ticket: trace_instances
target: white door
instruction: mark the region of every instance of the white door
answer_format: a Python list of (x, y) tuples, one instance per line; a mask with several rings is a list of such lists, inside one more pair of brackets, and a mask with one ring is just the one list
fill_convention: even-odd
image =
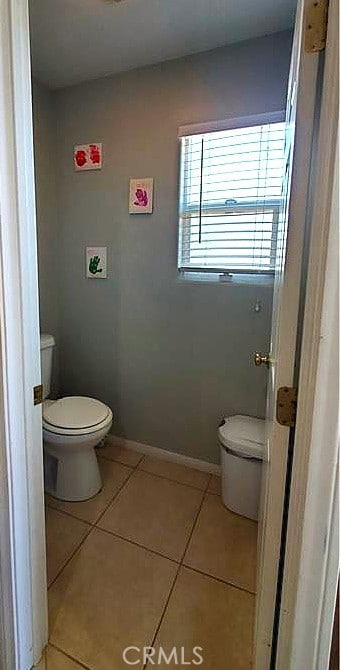
[(308, 213), (308, 188), (311, 165), (312, 142), (316, 131), (314, 116), (318, 98), (317, 94), (319, 61), (319, 53), (307, 51), (305, 44), (305, 28), (310, 5), (316, 5), (308, 0), (300, 0), (298, 5), (293, 43), (287, 101), (286, 171), (283, 192), (283, 202), (280, 215), (275, 278), (267, 402), (267, 451), (263, 469), (262, 495), (259, 530), (260, 537), (258, 558), (259, 562), (257, 592), (254, 662), (256, 670), (265, 670), (269, 668), (272, 654), (273, 630), (280, 555), (281, 537), (285, 492), (287, 463), (291, 434), (289, 427), (279, 424), (276, 418), (277, 391), (281, 387), (293, 387), (295, 382), (295, 366), (301, 287), (303, 276), (303, 260), (305, 225)]

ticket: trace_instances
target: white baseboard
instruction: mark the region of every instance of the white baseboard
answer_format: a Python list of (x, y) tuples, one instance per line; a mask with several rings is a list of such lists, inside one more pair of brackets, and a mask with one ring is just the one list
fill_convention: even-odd
[(118, 436), (114, 435), (110, 433), (107, 437), (107, 440), (113, 445), (120, 446), (150, 456), (189, 467), (212, 474), (220, 475), (221, 471), (220, 465), (215, 464), (202, 460), (180, 454), (134, 441)]

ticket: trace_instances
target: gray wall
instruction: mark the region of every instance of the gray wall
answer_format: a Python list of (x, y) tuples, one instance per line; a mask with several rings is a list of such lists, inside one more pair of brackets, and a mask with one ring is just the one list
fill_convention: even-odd
[[(59, 258), (57, 251), (59, 245), (56, 170), (54, 160), (56, 145), (56, 136), (54, 120), (54, 96), (47, 88), (33, 81), (33, 111), (36, 199), (38, 250), (40, 312), (40, 327), (42, 332), (53, 333), (58, 341), (60, 332), (59, 328), (60, 316)], [(54, 366), (52, 390), (55, 395), (58, 391), (59, 381), (58, 349), (57, 347), (54, 359)]]
[[(290, 50), (290, 33), (274, 35), (109, 78), (65, 89), (53, 93), (57, 123), (59, 220), (57, 249), (60, 273), (60, 328), (58, 338), (61, 354), (61, 389), (64, 394), (89, 394), (101, 399), (113, 408), (115, 416), (114, 432), (132, 439), (206, 460), (218, 462), (216, 430), (220, 420), (226, 414), (241, 413), (262, 417), (265, 407), (265, 372), (252, 367), (252, 352), (257, 349), (266, 351), (269, 345), (271, 294), (271, 285), (186, 283), (178, 279), (176, 269), (177, 239), (178, 125), (284, 109)], [(128, 216), (129, 177), (155, 177), (154, 215)], [(72, 145), (101, 140), (104, 147), (104, 168), (97, 172), (74, 173), (72, 165)], [(84, 273), (84, 250), (86, 245), (107, 245), (109, 253), (109, 279), (100, 281), (86, 280)], [(262, 300), (262, 311), (256, 314), (254, 308), (256, 299)]]

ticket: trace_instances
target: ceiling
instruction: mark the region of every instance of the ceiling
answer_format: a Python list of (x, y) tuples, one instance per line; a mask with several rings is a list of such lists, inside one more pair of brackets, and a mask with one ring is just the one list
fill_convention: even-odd
[(247, 39), (280, 31), (292, 27), (296, 0), (123, 0), (117, 4), (110, 0), (30, 0), (30, 14), (33, 75), (52, 89), (191, 54)]

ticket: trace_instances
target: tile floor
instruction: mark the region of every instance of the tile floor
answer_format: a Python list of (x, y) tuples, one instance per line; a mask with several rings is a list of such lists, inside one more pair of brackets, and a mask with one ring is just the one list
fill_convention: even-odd
[[(39, 669), (56, 670), (126, 670), (129, 666), (123, 661), (122, 654), (126, 646), (162, 646), (168, 655), (173, 646), (184, 647), (187, 661), (193, 647), (203, 647), (203, 670), (242, 670), (251, 668), (252, 632), (254, 619), (257, 524), (227, 511), (220, 502), (220, 478), (182, 466), (149, 457), (111, 445), (97, 450), (104, 485), (97, 497), (82, 503), (63, 503), (46, 495), (46, 522), (50, 640)], [(171, 663), (162, 662), (157, 668), (181, 668), (180, 659)], [(140, 662), (132, 666), (140, 670), (145, 666)], [(149, 661), (148, 670), (153, 666)]]

